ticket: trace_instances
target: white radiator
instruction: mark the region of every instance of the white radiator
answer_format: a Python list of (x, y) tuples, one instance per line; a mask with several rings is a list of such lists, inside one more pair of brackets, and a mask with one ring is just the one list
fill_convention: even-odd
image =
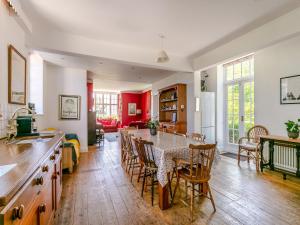
[(274, 145), (274, 164), (275, 168), (277, 168), (289, 171), (293, 173), (295, 173), (297, 169), (297, 164), (296, 149), (291, 147), (281, 146)]

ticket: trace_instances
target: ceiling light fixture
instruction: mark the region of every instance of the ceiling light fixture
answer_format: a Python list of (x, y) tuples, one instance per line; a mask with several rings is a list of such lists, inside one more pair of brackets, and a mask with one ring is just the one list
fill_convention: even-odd
[(14, 5), (14, 2), (10, 0), (6, 0), (8, 6), (11, 11), (13, 11), (14, 14), (17, 14), (17, 11)]
[(164, 63), (169, 61), (169, 57), (165, 50), (163, 50), (163, 44), (165, 43), (163, 43), (165, 36), (161, 34), (159, 36), (161, 40), (161, 51), (159, 51), (158, 56), (156, 60), (157, 63)]

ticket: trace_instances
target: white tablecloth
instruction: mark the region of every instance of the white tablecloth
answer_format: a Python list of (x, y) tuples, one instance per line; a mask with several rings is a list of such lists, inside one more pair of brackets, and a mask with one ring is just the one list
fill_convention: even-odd
[(175, 158), (180, 158), (189, 159), (189, 144), (202, 144), (192, 139), (177, 135), (158, 131), (156, 136), (150, 135), (150, 131), (147, 129), (141, 129), (139, 130), (130, 130), (129, 133), (134, 134), (135, 137), (140, 137), (145, 140), (153, 142), (155, 162), (158, 168), (157, 178), (162, 187), (168, 184), (168, 179), (167, 174), (169, 171), (171, 174), (175, 165), (172, 159)]

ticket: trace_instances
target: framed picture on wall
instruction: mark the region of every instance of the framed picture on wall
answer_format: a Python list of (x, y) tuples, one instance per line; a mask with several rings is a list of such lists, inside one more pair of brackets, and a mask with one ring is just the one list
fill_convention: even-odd
[(24, 56), (11, 45), (9, 45), (8, 50), (8, 103), (13, 104), (27, 105), (26, 104), (26, 74), (27, 70), (26, 59)]
[(280, 103), (283, 104), (300, 104), (300, 75), (295, 75), (293, 76), (292, 76), (280, 78)]
[(81, 97), (76, 95), (60, 95), (59, 98), (59, 115), (60, 119), (65, 120), (80, 120), (80, 115), (81, 101)]
[(135, 116), (136, 114), (136, 103), (128, 103), (128, 115), (131, 116)]

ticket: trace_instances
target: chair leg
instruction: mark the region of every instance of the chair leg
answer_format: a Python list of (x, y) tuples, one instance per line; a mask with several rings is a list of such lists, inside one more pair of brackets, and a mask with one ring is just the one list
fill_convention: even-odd
[(256, 154), (255, 159), (256, 163), (255, 161), (256, 165), (256, 171), (259, 172), (260, 171), (259, 168), (259, 153), (256, 149), (256, 153), (254, 154)]
[(154, 175), (152, 172), (151, 179), (151, 203), (153, 207), (154, 197)]
[(238, 161), (238, 165), (240, 165), (240, 158), (241, 150), (239, 146), (238, 153), (238, 157), (237, 155)]
[(209, 183), (207, 183), (207, 187), (209, 192), (210, 198), (214, 211), (216, 211), (216, 209), (214, 201), (210, 187)]
[(134, 159), (132, 163), (132, 167), (131, 178), (131, 184), (133, 180), (133, 176), (135, 165), (136, 159)]
[(170, 180), (170, 173), (167, 174), (168, 178), (168, 185), (171, 199), (171, 201), (173, 197), (172, 192), (172, 177)]
[(144, 189), (145, 183), (147, 172), (146, 168), (145, 171), (143, 178), (143, 182), (142, 187), (141, 197), (143, 197)]
[(128, 173), (130, 173), (131, 166), (132, 162), (131, 164), (132, 160), (132, 158), (130, 158), (129, 160), (128, 158), (127, 172)]
[(144, 166), (141, 162), (138, 176), (138, 178), (137, 182), (139, 183), (141, 175), (141, 174)]
[(192, 222), (193, 220), (193, 214), (194, 200), (194, 186), (192, 183), (192, 188), (190, 198), (191, 196), (190, 209), (190, 216)]
[(250, 154), (248, 150), (247, 152), (247, 159), (248, 165), (250, 162)]
[(188, 198), (188, 194), (187, 191), (188, 193), (187, 181), (186, 179), (185, 182), (185, 191), (186, 199)]
[(180, 179), (179, 175), (178, 177), (177, 175), (177, 179), (175, 188), (173, 194), (173, 198), (171, 200), (171, 206), (173, 206), (174, 201), (177, 189), (179, 185)]

